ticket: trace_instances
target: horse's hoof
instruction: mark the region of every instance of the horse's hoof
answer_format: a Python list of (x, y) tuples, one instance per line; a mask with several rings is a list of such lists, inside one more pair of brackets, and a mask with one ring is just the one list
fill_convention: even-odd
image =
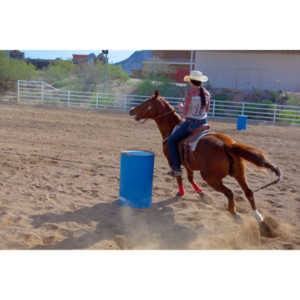
[(211, 205), (213, 201), (211, 197), (207, 194), (203, 192), (199, 193), (198, 194), (202, 202), (209, 205), (210, 203)]
[(235, 221), (239, 224), (242, 224), (243, 222), (241, 216), (239, 214), (235, 213), (236, 214), (231, 214), (234, 220)]
[(232, 215), (236, 215), (237, 213), (236, 207), (232, 208), (228, 208), (228, 210)]
[(178, 192), (176, 195), (176, 197), (183, 197), (185, 195)]
[(273, 238), (280, 236), (281, 232), (280, 231), (280, 227), (278, 222), (272, 218), (267, 216), (267, 217), (263, 218), (265, 219), (261, 222), (259, 222), (259, 226), (260, 230), (262, 236), (266, 237)]

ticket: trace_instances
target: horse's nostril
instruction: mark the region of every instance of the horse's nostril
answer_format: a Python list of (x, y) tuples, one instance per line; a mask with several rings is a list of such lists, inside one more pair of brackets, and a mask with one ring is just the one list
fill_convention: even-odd
[(135, 109), (131, 109), (129, 112), (130, 117), (131, 116), (135, 115), (134, 110)]

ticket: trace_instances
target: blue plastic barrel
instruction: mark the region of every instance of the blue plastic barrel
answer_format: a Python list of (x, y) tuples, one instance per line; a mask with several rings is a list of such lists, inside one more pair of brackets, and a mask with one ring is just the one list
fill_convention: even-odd
[(144, 151), (136, 150), (130, 150), (121, 152), (120, 180), (119, 200), (118, 201), (119, 204), (136, 208), (146, 208), (152, 205), (152, 189), (153, 181), (154, 159), (155, 156), (153, 152)]
[(248, 117), (243, 115), (239, 115), (237, 119), (237, 130), (246, 130), (247, 128), (247, 119)]

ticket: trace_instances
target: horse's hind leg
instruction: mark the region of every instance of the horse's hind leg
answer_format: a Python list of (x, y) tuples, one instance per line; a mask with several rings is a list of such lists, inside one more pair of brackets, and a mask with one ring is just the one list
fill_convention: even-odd
[(239, 177), (235, 177), (235, 178), (243, 190), (245, 195), (249, 202), (253, 210), (256, 210), (256, 206), (253, 193), (251, 189), (250, 189), (246, 180), (247, 179), (243, 177), (245, 176), (237, 176)]
[(228, 201), (228, 209), (232, 214), (236, 214), (236, 207), (234, 201), (234, 196), (232, 191), (223, 184), (222, 179), (212, 178), (214, 177), (206, 178), (203, 175), (204, 180), (213, 188), (217, 191), (222, 193), (227, 197)]
[(245, 195), (249, 202), (256, 218), (259, 222), (262, 222), (264, 218), (263, 217), (261, 213), (257, 210), (254, 197), (254, 194), (250, 188), (249, 188), (245, 174), (245, 167), (242, 161), (238, 169), (236, 167), (234, 177), (237, 181), (243, 190)]
[(203, 191), (194, 181), (194, 176), (193, 171), (187, 169), (187, 174), (189, 182), (190, 182), (194, 189), (196, 193), (201, 194), (203, 193)]

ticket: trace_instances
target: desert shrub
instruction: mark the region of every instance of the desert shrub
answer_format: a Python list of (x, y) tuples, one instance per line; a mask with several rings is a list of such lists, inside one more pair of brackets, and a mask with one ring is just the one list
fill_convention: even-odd
[[(52, 84), (54, 87), (62, 89), (82, 91), (92, 91), (96, 89), (98, 84), (102, 84), (104, 80), (105, 65), (99, 62), (94, 65), (83, 64), (77, 65), (70, 61), (65, 61), (61, 60), (53, 63), (49, 67), (42, 70), (37, 73), (36, 79), (46, 81)], [(125, 73), (124, 73), (121, 66), (107, 65), (107, 84), (111, 80), (117, 79), (121, 82), (127, 81), (130, 77)]]
[(30, 80), (34, 77), (35, 73), (35, 68), (32, 64), (28, 64), (24, 61), (12, 59), (10, 59), (6, 53), (2, 51), (0, 51), (0, 85), (2, 89), (5, 89), (9, 87), (9, 86), (8, 82), (12, 80)]
[(272, 101), (268, 99), (264, 99), (263, 101), (262, 99), (262, 104), (268, 104), (272, 105), (274, 103)]
[(138, 84), (136, 89), (134, 92), (135, 94), (140, 95), (149, 96), (153, 94), (154, 90), (158, 89), (160, 91), (160, 95), (161, 95), (165, 97), (184, 97), (186, 89), (185, 87), (176, 85), (173, 80), (170, 79), (158, 73), (150, 73), (147, 78), (143, 80)]
[[(100, 94), (98, 94), (98, 107), (110, 108), (116, 100), (116, 98), (107, 96), (104, 96)], [(96, 93), (90, 96), (90, 100), (89, 107), (94, 108), (96, 108), (97, 104), (97, 95)]]
[(278, 118), (277, 120), (282, 123), (291, 123), (300, 124), (300, 117), (299, 113), (291, 111), (285, 110), (281, 110), (279, 113)]
[(52, 83), (54, 86), (56, 83), (71, 77), (76, 68), (76, 64), (75, 66), (72, 61), (68, 61), (60, 60), (51, 64), (46, 68), (40, 71), (39, 74), (40, 79)]
[(287, 96), (287, 103), (288, 105), (299, 106), (300, 104), (300, 95), (298, 94), (299, 95), (294, 94), (294, 95), (290, 93), (288, 93)]
[(227, 94), (214, 94), (213, 97), (213, 99), (223, 101), (230, 101), (232, 100), (232, 96)]
[(151, 79), (145, 79), (138, 84), (137, 88), (134, 93), (138, 95), (151, 95), (153, 92), (157, 87), (156, 85), (155, 87)]

